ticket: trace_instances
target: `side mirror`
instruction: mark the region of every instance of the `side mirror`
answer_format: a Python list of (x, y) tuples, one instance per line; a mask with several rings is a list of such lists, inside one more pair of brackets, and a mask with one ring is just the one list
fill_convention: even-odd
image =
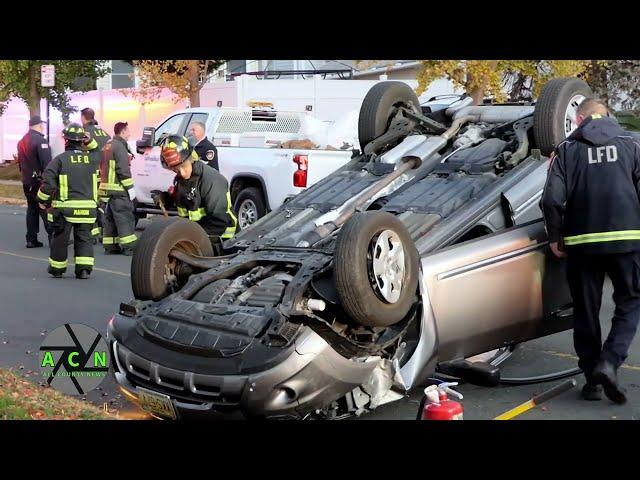
[(142, 139), (137, 141), (136, 142), (136, 150), (138, 154), (143, 154), (147, 148), (151, 148), (154, 144), (155, 136), (155, 127), (144, 127), (143, 132)]

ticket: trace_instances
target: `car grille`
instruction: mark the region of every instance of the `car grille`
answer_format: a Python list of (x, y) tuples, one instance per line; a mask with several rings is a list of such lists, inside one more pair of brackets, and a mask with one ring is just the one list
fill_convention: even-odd
[(113, 347), (116, 369), (125, 375), (132, 384), (170, 395), (180, 400), (192, 403), (196, 400), (203, 402), (210, 402), (216, 405), (223, 405), (230, 406), (238, 404), (246, 381), (246, 377), (238, 376), (231, 377), (225, 376), (205, 375), (173, 369), (145, 359), (132, 352), (117, 342), (113, 342)]

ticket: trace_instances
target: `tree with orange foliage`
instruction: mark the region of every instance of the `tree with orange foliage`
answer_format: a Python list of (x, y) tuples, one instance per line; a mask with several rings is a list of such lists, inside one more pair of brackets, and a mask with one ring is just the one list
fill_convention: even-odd
[(138, 77), (140, 81), (139, 86), (134, 89), (129, 89), (126, 93), (134, 97), (142, 103), (148, 103), (158, 98), (163, 88), (169, 89), (173, 94), (176, 102), (187, 98), (191, 107), (200, 107), (199, 93), (206, 82), (214, 75), (219, 67), (224, 64), (226, 60), (133, 60), (133, 64), (136, 69)]
[(523, 84), (529, 85), (530, 93), (533, 98), (537, 97), (542, 87), (549, 79), (583, 74), (592, 61), (588, 60), (423, 60), (420, 70), (417, 76), (418, 84), (417, 91), (418, 95), (425, 91), (431, 82), (439, 78), (446, 78), (452, 81), (456, 87), (462, 87), (472, 98), (475, 104), (480, 104), (485, 96), (491, 96), (498, 102), (504, 101), (508, 98), (515, 95), (508, 95), (515, 85), (521, 89)]

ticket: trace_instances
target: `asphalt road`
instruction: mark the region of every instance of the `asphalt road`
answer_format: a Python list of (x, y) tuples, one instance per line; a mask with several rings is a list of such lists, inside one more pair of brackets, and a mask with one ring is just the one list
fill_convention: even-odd
[[(129, 279), (130, 257), (104, 255), (101, 247), (95, 249), (96, 263), (94, 272), (88, 281), (76, 280), (71, 268), (64, 279), (53, 279), (46, 273), (48, 252), (45, 235), (41, 231), (41, 240), (45, 240), (45, 248), (26, 249), (24, 243), (25, 223), (23, 207), (0, 205), (0, 367), (12, 367), (37, 383), (38, 362), (38, 349), (46, 333), (65, 323), (74, 322), (85, 323), (105, 334), (107, 322), (122, 300), (132, 297)], [(640, 419), (640, 341), (636, 338), (630, 355), (620, 372), (621, 381), (627, 386), (630, 400), (626, 405), (618, 406), (605, 399), (599, 402), (585, 402), (578, 398), (578, 389), (566, 393), (519, 417), (523, 419)], [(576, 366), (570, 331), (529, 342), (521, 346), (502, 366), (502, 377), (522, 377), (569, 369)], [(461, 385), (458, 390), (464, 394), (464, 419), (490, 419), (558, 383), (488, 388), (469, 385)], [(365, 420), (384, 419), (415, 419), (422, 392), (417, 391), (405, 399), (379, 407), (375, 412), (360, 417)], [(102, 385), (102, 390), (90, 392), (86, 399), (100, 405), (106, 402), (113, 408), (134, 409), (118, 392), (112, 379), (108, 378)], [(607, 282), (601, 315), (604, 331), (608, 331), (613, 310), (610, 286)], [(576, 377), (581, 387), (583, 377)]]

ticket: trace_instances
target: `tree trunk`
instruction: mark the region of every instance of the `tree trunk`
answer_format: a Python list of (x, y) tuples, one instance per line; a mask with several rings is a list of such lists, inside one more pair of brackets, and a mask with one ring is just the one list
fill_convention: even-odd
[(201, 87), (200, 81), (199, 60), (189, 61), (189, 68), (188, 72), (189, 78), (189, 101), (190, 107), (200, 107), (200, 97), (199, 95)]
[(30, 116), (41, 115), (40, 106), (40, 102), (41, 98), (37, 87), (37, 83), (39, 76), (34, 73), (35, 64), (29, 68), (29, 76), (30, 80), (29, 91), (29, 98), (26, 103), (27, 103), (29, 110)]
[[(487, 78), (483, 78), (479, 86), (467, 90), (473, 101), (473, 105), (477, 105), (481, 104), (484, 98), (487, 87), (488, 80)], [(490, 68), (494, 70), (497, 68), (498, 62), (494, 60), (488, 62)], [(473, 78), (471, 74), (467, 73), (467, 85), (471, 84)]]
[(473, 89), (469, 94), (471, 97), (473, 101), (473, 105), (478, 105), (483, 102), (484, 94), (484, 88), (480, 88)]

